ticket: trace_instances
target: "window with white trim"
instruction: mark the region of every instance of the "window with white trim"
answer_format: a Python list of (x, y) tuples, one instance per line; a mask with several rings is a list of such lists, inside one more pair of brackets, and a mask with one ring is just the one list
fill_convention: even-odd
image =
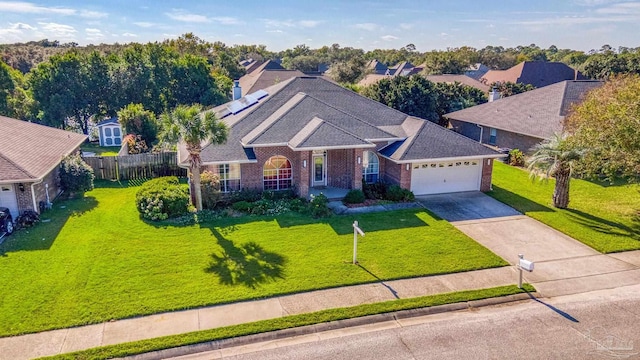
[(220, 185), (220, 191), (225, 192), (240, 191), (240, 164), (234, 163), (220, 164), (217, 167)]
[(286, 157), (277, 155), (270, 158), (266, 161), (263, 167), (263, 186), (264, 190), (285, 190), (291, 188), (292, 184), (292, 169), (290, 161)]
[(363, 151), (363, 167), (362, 169), (364, 181), (367, 183), (374, 183), (378, 181), (379, 177), (379, 160), (377, 156), (374, 152), (370, 151)]

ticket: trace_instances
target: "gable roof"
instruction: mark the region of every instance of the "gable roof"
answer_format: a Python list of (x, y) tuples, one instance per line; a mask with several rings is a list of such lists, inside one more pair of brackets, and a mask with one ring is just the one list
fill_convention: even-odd
[(587, 78), (577, 71), (565, 64), (560, 62), (532, 61), (524, 61), (506, 70), (490, 70), (482, 77), (481, 81), (486, 84), (489, 85), (495, 82), (508, 82), (530, 84), (538, 88), (566, 80), (586, 80)]
[(565, 81), (515, 95), (443, 115), (449, 119), (467, 122), (543, 139), (550, 138), (553, 134), (562, 130), (563, 120), (572, 106), (580, 101), (588, 91), (602, 85), (602, 81)]
[(376, 59), (374, 59), (369, 62), (366, 69), (373, 71), (374, 74), (384, 74), (388, 68), (385, 64), (380, 62)]
[(490, 90), (489, 86), (478, 81), (466, 75), (448, 74), (441, 75), (429, 75), (425, 76), (426, 79), (435, 83), (455, 83), (457, 82), (467, 86), (470, 86), (478, 89), (486, 93)]
[[(320, 77), (296, 77), (264, 89), (268, 95), (252, 106), (234, 114), (225, 113), (226, 104), (213, 109), (229, 127), (227, 143), (221, 145), (203, 144), (201, 158), (204, 164), (236, 162), (254, 162), (255, 158), (248, 149), (255, 147), (287, 146), (295, 151), (314, 149), (375, 147), (375, 143), (400, 142), (406, 150), (388, 154), (393, 161), (403, 162), (434, 157), (485, 156), (500, 157), (500, 154), (456, 133), (431, 122), (413, 117), (351, 91)], [(185, 144), (179, 144), (179, 163), (186, 166), (188, 155)]]
[(100, 127), (106, 125), (119, 125), (118, 119), (117, 117), (114, 117), (110, 118), (103, 120), (96, 124), (97, 127)]
[[(271, 68), (258, 69), (251, 73), (245, 75), (239, 79), (239, 83), (243, 96), (247, 94), (252, 93), (258, 90), (263, 89), (297, 76), (304, 76), (304, 73), (297, 70), (286, 70), (281, 67), (279, 69)], [(268, 62), (262, 65), (270, 63)]]
[(28, 182), (38, 180), (46, 175), (59, 164), (63, 157), (68, 155), (80, 146), (86, 139), (85, 135), (80, 134), (6, 117), (0, 115), (0, 164), (0, 182)]

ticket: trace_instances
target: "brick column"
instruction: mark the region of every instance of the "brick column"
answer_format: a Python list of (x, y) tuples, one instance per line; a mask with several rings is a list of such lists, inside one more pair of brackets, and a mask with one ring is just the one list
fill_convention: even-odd
[(492, 190), (492, 183), (491, 185), (492, 175), (493, 163), (494, 159), (482, 159), (482, 173), (481, 178), (480, 191), (485, 192)]
[[(354, 171), (353, 172), (353, 176), (352, 189), (362, 189), (363, 184), (362, 183), (362, 168), (363, 154), (364, 150), (362, 149), (358, 148), (354, 150), (354, 156), (352, 160), (353, 167)], [(358, 162), (358, 157), (360, 160), (360, 165)]]
[[(310, 181), (310, 170), (313, 164), (312, 165), (311, 151), (300, 151), (299, 154), (299, 169), (298, 194), (301, 198), (305, 198), (309, 195)], [(306, 168), (304, 165), (306, 159)]]

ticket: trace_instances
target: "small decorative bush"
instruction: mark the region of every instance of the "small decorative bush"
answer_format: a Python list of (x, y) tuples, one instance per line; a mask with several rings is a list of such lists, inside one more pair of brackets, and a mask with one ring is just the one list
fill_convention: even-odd
[(325, 217), (329, 216), (331, 214), (331, 210), (328, 206), (328, 199), (325, 195), (321, 193), (321, 194), (312, 197), (312, 199), (310, 202), (310, 211), (312, 216), (316, 218)]
[(232, 204), (232, 207), (234, 210), (243, 212), (248, 213), (251, 211), (252, 204), (246, 201), (239, 201), (237, 202)]
[(518, 149), (512, 149), (509, 153), (509, 165), (514, 166), (523, 167), (525, 163), (525, 160), (524, 155), (522, 151)]
[(172, 177), (162, 177), (151, 180), (143, 184), (141, 188), (136, 194), (136, 202), (138, 210), (145, 219), (156, 221), (183, 215), (188, 212), (189, 200), (188, 190), (185, 186), (181, 186), (176, 176)]
[(376, 200), (385, 199), (386, 194), (387, 190), (387, 186), (383, 181), (379, 181), (374, 183), (363, 183), (363, 191), (366, 198), (369, 199)]
[(220, 183), (218, 175), (214, 174), (210, 171), (205, 170), (201, 174), (201, 190), (203, 206), (204, 209), (214, 209), (221, 202), (222, 196), (220, 192)]
[(259, 190), (255, 189), (243, 189), (232, 193), (230, 197), (230, 202), (235, 203), (240, 201), (253, 202), (260, 200), (262, 198), (262, 194)]
[(405, 202), (414, 201), (415, 197), (413, 193), (409, 190), (402, 188), (397, 185), (392, 185), (388, 188), (386, 196), (386, 200), (397, 201), (395, 202), (403, 201)]
[(364, 202), (365, 200), (365, 195), (363, 191), (358, 189), (351, 189), (346, 195), (343, 201), (344, 203), (349, 204), (359, 204)]
[(145, 141), (140, 135), (128, 134), (123, 138), (123, 142), (127, 145), (128, 154), (138, 154), (145, 153), (149, 151), (149, 149)]
[(84, 162), (80, 155), (75, 154), (65, 157), (61, 162), (59, 174), (61, 186), (63, 190), (73, 192), (79, 192), (83, 193), (93, 189), (94, 173), (92, 168)]

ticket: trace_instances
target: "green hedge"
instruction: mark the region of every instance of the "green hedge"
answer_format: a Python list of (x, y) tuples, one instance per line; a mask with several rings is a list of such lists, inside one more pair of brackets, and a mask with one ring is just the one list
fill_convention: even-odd
[(162, 177), (151, 180), (143, 184), (141, 188), (136, 194), (136, 200), (137, 208), (143, 218), (155, 221), (183, 215), (188, 212), (189, 200), (189, 194), (187, 188), (179, 184), (178, 177)]

